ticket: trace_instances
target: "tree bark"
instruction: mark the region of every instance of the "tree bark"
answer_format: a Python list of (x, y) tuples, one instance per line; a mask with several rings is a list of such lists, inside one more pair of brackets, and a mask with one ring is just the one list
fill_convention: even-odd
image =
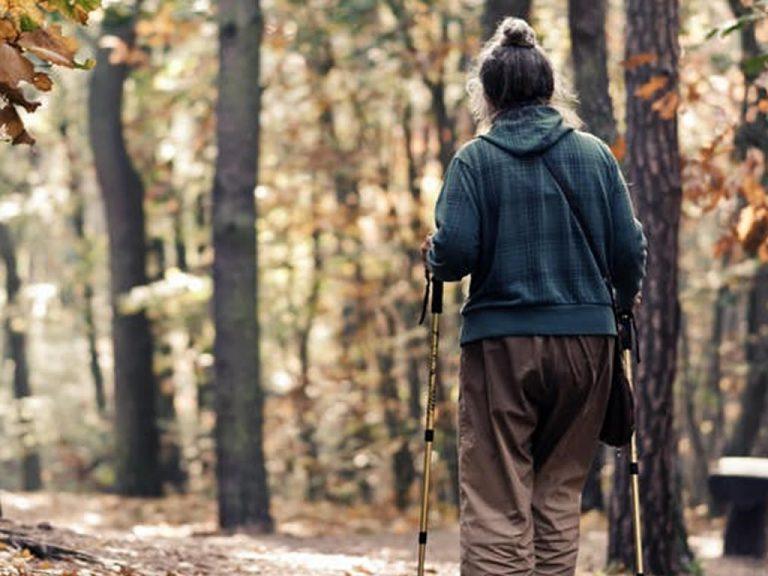
[(486, 0), (482, 20), (484, 33), (486, 38), (490, 38), (498, 25), (505, 17), (512, 16), (525, 19), (530, 21), (532, 8), (532, 0)]
[(36, 441), (31, 411), (23, 406), (24, 400), (32, 395), (26, 351), (26, 331), (25, 324), (19, 314), (18, 296), (21, 288), (21, 282), (17, 269), (16, 246), (11, 232), (7, 225), (0, 222), (0, 254), (6, 270), (6, 280), (5, 284), (7, 301), (4, 322), (4, 330), (6, 341), (6, 355), (13, 364), (13, 395), (19, 407), (20, 444), (21, 450), (22, 489), (26, 491), (36, 491), (42, 489), (41, 464)]
[(750, 456), (760, 432), (768, 398), (768, 265), (761, 265), (755, 276), (749, 296), (747, 317), (748, 329), (746, 345), (746, 360), (748, 368), (747, 381), (740, 400), (741, 411), (725, 449), (725, 454), (729, 456)]
[(317, 424), (318, 418), (313, 408), (314, 402), (308, 391), (311, 384), (310, 368), (311, 362), (310, 338), (318, 316), (324, 269), (321, 241), (321, 230), (318, 215), (314, 209), (320, 201), (313, 191), (313, 219), (315, 223), (312, 232), (312, 267), (310, 271), (310, 289), (303, 306), (305, 313), (297, 324), (299, 367), (300, 365), (299, 386), (291, 394), (294, 402), (300, 439), (304, 449), (305, 472), (307, 477), (306, 495), (307, 501), (314, 502), (322, 500), (327, 495), (327, 475), (320, 462), (320, 448), (317, 438)]
[(216, 439), (219, 521), (224, 529), (243, 528), (259, 532), (272, 531), (273, 521), (270, 512), (270, 494), (263, 447), (264, 394), (261, 381), (258, 319), (256, 209), (254, 192), (258, 175), (261, 94), (260, 77), (260, 52), (263, 24), (259, 0), (221, 0), (219, 4), (219, 98), (217, 108), (217, 140), (218, 146), (213, 193), (214, 296), (216, 405), (217, 409)]
[(688, 467), (689, 473), (689, 481), (690, 505), (695, 506), (708, 501), (708, 479), (710, 454), (707, 449), (701, 429), (701, 417), (696, 405), (696, 396), (697, 380), (691, 373), (690, 350), (687, 318), (685, 314), (681, 312), (680, 338), (680, 382), (682, 390), (683, 410), (687, 432), (691, 447), (693, 460)]
[[(574, 68), (575, 88), (579, 98), (579, 111), (587, 129), (607, 143), (612, 144), (616, 138), (616, 124), (609, 89), (605, 27), (607, 8), (607, 0), (568, 0), (568, 14), (571, 43), (571, 55)], [(604, 457), (602, 446), (593, 463), (582, 493), (582, 510), (604, 509), (604, 500), (600, 479)]]
[(69, 132), (69, 125), (67, 120), (62, 120), (60, 127), (60, 132), (64, 141), (69, 172), (69, 190), (72, 200), (71, 212), (69, 216), (69, 220), (77, 242), (77, 248), (82, 262), (79, 276), (76, 280), (80, 286), (82, 301), (82, 312), (88, 349), (89, 367), (94, 386), (95, 401), (99, 414), (104, 415), (107, 408), (107, 404), (103, 372), (100, 364), (97, 343), (98, 337), (97, 333), (93, 301), (94, 297), (94, 290), (92, 278), (91, 252), (92, 244), (87, 235), (85, 223), (86, 213), (86, 206), (80, 170), (81, 165), (77, 149)]
[[(116, 487), (119, 494), (137, 496), (159, 496), (162, 490), (158, 456), (159, 445), (155, 403), (157, 389), (152, 366), (153, 345), (149, 322), (144, 312), (126, 313), (121, 310), (120, 299), (136, 287), (146, 285), (145, 220), (143, 208), (144, 188), (127, 152), (121, 117), (124, 85), (129, 69), (124, 63), (111, 64), (108, 59), (111, 50), (102, 47), (98, 53), (98, 63), (92, 74), (89, 97), (89, 120), (90, 140), (98, 182), (103, 196), (108, 227), (112, 318), (112, 335), (114, 354), (116, 449)], [(115, 36), (131, 47), (134, 42), (135, 16), (125, 16), (114, 10), (107, 10), (102, 25), (102, 36)]]
[(588, 130), (610, 145), (616, 140), (616, 125), (609, 88), (605, 26), (607, 11), (607, 0), (569, 0), (568, 15), (571, 43), (571, 53), (574, 69), (575, 88), (579, 98), (579, 112)]
[[(626, 60), (642, 54), (652, 54), (656, 57), (652, 63), (626, 67), (627, 111), (628, 179), (633, 185), (633, 198), (649, 241), (647, 275), (643, 290), (643, 304), (638, 314), (643, 361), (637, 366), (637, 421), (640, 462), (641, 509), (646, 521), (644, 525), (645, 549), (648, 574), (677, 574), (684, 571), (690, 556), (682, 515), (677, 468), (677, 449), (673, 421), (673, 386), (676, 368), (680, 312), (678, 298), (678, 239), (682, 196), (676, 113), (666, 118), (651, 107), (661, 97), (674, 98), (678, 90), (679, 28), (678, 2), (663, 0), (627, 0)], [(618, 458), (610, 512), (609, 559), (632, 566), (634, 551), (630, 508), (627, 459)], [(653, 76), (663, 76), (666, 80), (665, 87), (649, 100), (639, 97), (635, 92)]]

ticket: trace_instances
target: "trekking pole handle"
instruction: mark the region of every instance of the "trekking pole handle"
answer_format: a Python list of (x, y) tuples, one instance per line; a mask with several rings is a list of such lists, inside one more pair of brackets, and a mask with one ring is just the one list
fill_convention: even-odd
[(619, 345), (622, 350), (632, 350), (633, 346), (633, 316), (631, 311), (623, 310), (619, 310), (617, 313), (617, 321), (619, 333)]
[(443, 287), (443, 282), (438, 280), (433, 279), (432, 284), (431, 309), (431, 314), (441, 314), (443, 311), (443, 298), (444, 292)]

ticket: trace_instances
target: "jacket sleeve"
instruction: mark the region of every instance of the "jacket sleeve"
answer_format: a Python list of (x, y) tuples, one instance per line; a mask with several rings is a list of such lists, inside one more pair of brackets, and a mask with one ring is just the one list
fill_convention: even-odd
[(645, 273), (647, 254), (647, 242), (641, 224), (636, 217), (626, 183), (616, 160), (609, 151), (610, 175), (612, 188), (610, 201), (611, 205), (613, 245), (611, 251), (611, 273), (616, 292), (616, 300), (619, 310), (631, 310), (635, 297), (639, 293)]
[(471, 273), (477, 262), (480, 249), (480, 214), (475, 199), (475, 183), (469, 167), (461, 160), (454, 157), (447, 171), (441, 192), (438, 198), (435, 210), (435, 218), (437, 231), (433, 237), (432, 247), (427, 256), (427, 263), (435, 279), (448, 282), (457, 281)]

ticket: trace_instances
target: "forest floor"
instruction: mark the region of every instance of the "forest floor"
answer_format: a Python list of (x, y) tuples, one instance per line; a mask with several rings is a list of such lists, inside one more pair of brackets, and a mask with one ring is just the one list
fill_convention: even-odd
[[(325, 504), (292, 509), (286, 504), (278, 505), (278, 533), (273, 535), (224, 535), (214, 532), (212, 503), (199, 497), (173, 497), (160, 500), (132, 500), (100, 495), (2, 493), (4, 520), (0, 520), (0, 576), (206, 576), (210, 575), (315, 576), (411, 576), (415, 571), (415, 518), (398, 516), (388, 510), (342, 509)], [(768, 564), (718, 559), (721, 547), (719, 525), (694, 520), (691, 540), (707, 576), (755, 576), (768, 574)], [(430, 532), (428, 574), (442, 576), (458, 576), (458, 532), (450, 522)], [(597, 514), (587, 515), (583, 521), (579, 575), (601, 574), (605, 547), (605, 519)], [(8, 533), (15, 534), (8, 545)]]

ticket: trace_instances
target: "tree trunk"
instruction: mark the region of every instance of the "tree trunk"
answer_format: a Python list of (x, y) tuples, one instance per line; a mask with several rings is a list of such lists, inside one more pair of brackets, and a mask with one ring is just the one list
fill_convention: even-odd
[[(675, 99), (678, 87), (679, 29), (678, 1), (661, 0), (628, 0), (626, 54), (627, 61), (642, 54), (654, 54), (655, 60), (649, 64), (626, 67), (627, 110), (628, 179), (633, 185), (633, 198), (649, 241), (647, 274), (643, 291), (643, 304), (638, 313), (639, 339), (643, 360), (637, 367), (637, 421), (640, 458), (641, 508), (645, 519), (644, 530), (647, 565), (649, 574), (679, 574), (690, 557), (682, 515), (677, 468), (677, 449), (673, 423), (673, 393), (680, 314), (678, 298), (678, 237), (682, 197), (676, 113), (665, 118), (651, 107), (660, 98)], [(629, 566), (634, 564), (627, 459), (618, 458), (610, 512), (609, 558)], [(654, 97), (646, 100), (636, 95), (638, 88), (656, 76), (665, 77), (666, 85)]]
[[(728, 309), (731, 305), (732, 296), (728, 284), (724, 283), (718, 289), (713, 308), (713, 319), (709, 343), (709, 355), (705, 377), (705, 390), (708, 397), (708, 403), (707, 418), (714, 424), (706, 440), (706, 446), (708, 457), (719, 454), (722, 448), (725, 426), (725, 402), (721, 387), (722, 372), (721, 359), (721, 349), (725, 328), (725, 317)], [(724, 265), (728, 264), (729, 259), (724, 259)]]
[(298, 336), (298, 353), (300, 369), (298, 388), (292, 392), (300, 438), (304, 449), (305, 472), (307, 477), (306, 498), (311, 502), (316, 502), (325, 498), (327, 491), (327, 476), (320, 463), (320, 449), (317, 439), (317, 415), (313, 409), (314, 402), (308, 392), (311, 382), (310, 372), (311, 362), (310, 337), (318, 316), (324, 264), (321, 242), (321, 233), (319, 217), (314, 208), (320, 201), (313, 192), (313, 219), (315, 223), (312, 232), (312, 261), (310, 289), (304, 305), (305, 315), (297, 330)]
[(679, 369), (680, 377), (679, 381), (682, 389), (683, 410), (688, 436), (690, 440), (693, 462), (687, 467), (690, 471), (688, 484), (690, 493), (690, 505), (695, 506), (708, 501), (708, 479), (710, 454), (707, 449), (701, 429), (702, 420), (696, 405), (696, 392), (698, 380), (692, 376), (692, 372), (690, 359), (691, 355), (688, 328), (686, 315), (681, 312), (680, 339), (680, 365)]
[(749, 296), (747, 317), (748, 329), (746, 347), (746, 360), (748, 368), (747, 381), (740, 400), (741, 410), (733, 431), (725, 449), (725, 454), (729, 456), (750, 456), (760, 432), (761, 424), (764, 420), (768, 391), (768, 264), (760, 266), (755, 276)]
[(616, 140), (616, 124), (613, 111), (613, 106), (609, 91), (609, 82), (605, 26), (607, 11), (607, 0), (570, 0), (568, 6), (568, 14), (571, 43), (571, 53), (574, 69), (575, 88), (579, 98), (579, 112), (588, 130), (610, 145)]
[(107, 404), (103, 372), (100, 364), (97, 343), (97, 334), (93, 300), (94, 296), (94, 289), (92, 279), (91, 252), (92, 244), (87, 235), (85, 227), (86, 205), (82, 186), (81, 165), (76, 147), (69, 132), (69, 126), (67, 121), (63, 120), (60, 126), (60, 132), (64, 141), (69, 172), (69, 188), (72, 204), (69, 220), (77, 242), (77, 249), (80, 254), (82, 264), (80, 272), (76, 280), (80, 285), (82, 301), (82, 311), (88, 349), (89, 367), (94, 387), (95, 400), (98, 411), (102, 416), (106, 413)]
[[(119, 494), (137, 496), (159, 496), (162, 490), (158, 456), (159, 445), (155, 403), (157, 391), (152, 364), (153, 345), (149, 322), (143, 311), (128, 313), (121, 311), (120, 299), (134, 288), (146, 284), (145, 223), (143, 208), (144, 188), (127, 152), (121, 118), (124, 84), (129, 70), (124, 63), (112, 64), (108, 61), (110, 48), (101, 48), (98, 53), (98, 63), (92, 74), (89, 98), (89, 120), (90, 138), (97, 178), (104, 201), (108, 228), (114, 361), (116, 437), (116, 487)], [(135, 17), (108, 10), (102, 24), (102, 36), (116, 36), (129, 46), (133, 46)]]
[(259, 0), (222, 0), (219, 4), (219, 97), (217, 109), (217, 140), (218, 146), (213, 193), (214, 299), (216, 404), (217, 408), (216, 437), (219, 522), (224, 529), (243, 528), (259, 532), (273, 530), (273, 522), (270, 512), (270, 497), (263, 445), (264, 396), (260, 371), (259, 329), (257, 306), (257, 251), (255, 190), (258, 168), (261, 96), (260, 75), (260, 52), (263, 24)]
[(27, 407), (23, 406), (24, 400), (32, 395), (26, 351), (26, 332), (25, 323), (20, 315), (18, 297), (21, 286), (21, 282), (17, 269), (16, 246), (11, 232), (6, 224), (0, 222), (0, 254), (6, 270), (6, 308), (4, 322), (4, 330), (6, 341), (6, 356), (13, 364), (13, 397), (17, 401), (20, 433), (22, 480), (22, 489), (26, 491), (36, 491), (42, 489), (41, 466), (32, 418), (32, 411)]
[(532, 6), (532, 0), (486, 0), (482, 20), (484, 33), (486, 38), (490, 38), (498, 25), (505, 17), (512, 16), (525, 19), (530, 21)]
[[(579, 111), (587, 129), (607, 143), (612, 144), (616, 138), (616, 125), (609, 89), (605, 27), (607, 8), (607, 0), (569, 0), (568, 13), (571, 42), (571, 55), (574, 68), (575, 88), (579, 98)], [(582, 495), (582, 510), (604, 509), (604, 500), (600, 479), (604, 458), (603, 447), (601, 446), (590, 470)]]

